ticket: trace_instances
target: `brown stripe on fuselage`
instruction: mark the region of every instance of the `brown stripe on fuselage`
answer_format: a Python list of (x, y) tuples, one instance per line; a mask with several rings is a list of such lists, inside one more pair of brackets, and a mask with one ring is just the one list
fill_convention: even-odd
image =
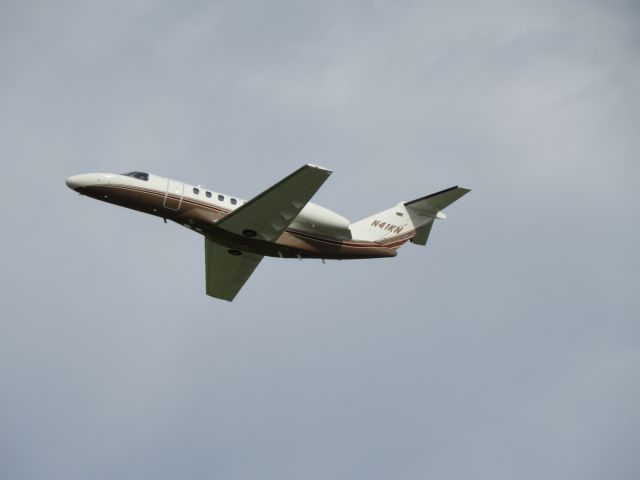
[(415, 236), (415, 230), (411, 230), (403, 234), (392, 237), (387, 238), (383, 241), (378, 243), (383, 246), (389, 248), (398, 248), (403, 245), (413, 237)]
[[(362, 241), (342, 240), (293, 229), (286, 229), (276, 242), (267, 242), (263, 240), (236, 235), (216, 226), (217, 222), (226, 216), (231, 210), (190, 198), (147, 188), (113, 184), (80, 188), (78, 192), (93, 198), (163, 218), (171, 220), (206, 236), (212, 240), (228, 247), (268, 256), (290, 258), (311, 258), (344, 259), (389, 257), (397, 255), (394, 245)], [(173, 210), (164, 207), (166, 196), (176, 205), (181, 201), (179, 210)]]

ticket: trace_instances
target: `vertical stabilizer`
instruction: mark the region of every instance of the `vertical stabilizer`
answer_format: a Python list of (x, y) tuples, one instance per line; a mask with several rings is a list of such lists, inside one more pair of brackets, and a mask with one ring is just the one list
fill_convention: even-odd
[(383, 243), (387, 241), (404, 235), (414, 230), (414, 225), (404, 204), (400, 203), (394, 207), (371, 216), (350, 225), (351, 234), (353, 239), (371, 241)]

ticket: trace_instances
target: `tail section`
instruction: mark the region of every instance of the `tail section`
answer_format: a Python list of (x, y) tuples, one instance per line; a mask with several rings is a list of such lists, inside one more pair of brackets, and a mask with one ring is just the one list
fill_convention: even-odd
[(447, 218), (441, 211), (448, 206), (469, 192), (471, 190), (459, 186), (455, 186), (417, 199), (409, 202), (405, 202), (404, 205), (409, 208), (426, 215), (431, 215), (436, 218)]
[(434, 220), (447, 218), (442, 210), (470, 191), (469, 189), (456, 186), (412, 201), (400, 203), (394, 207), (349, 225), (354, 240), (362, 240), (373, 241), (391, 247), (399, 247), (409, 239), (414, 243), (420, 245), (426, 245)]

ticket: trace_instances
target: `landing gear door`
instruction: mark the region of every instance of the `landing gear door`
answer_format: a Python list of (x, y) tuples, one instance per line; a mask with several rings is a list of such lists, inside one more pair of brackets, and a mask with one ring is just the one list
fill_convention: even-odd
[(167, 179), (167, 187), (164, 199), (163, 206), (167, 209), (177, 211), (180, 209), (182, 203), (183, 197), (184, 183), (176, 181), (171, 179)]

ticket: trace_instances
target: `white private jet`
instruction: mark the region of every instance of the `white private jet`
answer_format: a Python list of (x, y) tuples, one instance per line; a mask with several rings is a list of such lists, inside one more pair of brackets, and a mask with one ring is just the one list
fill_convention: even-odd
[(92, 173), (72, 176), (66, 179), (67, 186), (83, 195), (171, 220), (205, 236), (206, 294), (212, 297), (232, 301), (264, 256), (287, 258), (354, 259), (392, 257), (397, 255), (396, 250), (409, 240), (414, 244), (426, 245), (434, 220), (446, 218), (442, 210), (471, 190), (457, 186), (408, 202), (402, 202), (391, 208), (352, 224), (339, 214), (309, 201), (332, 172), (316, 165), (305, 165), (249, 201), (171, 179), (136, 171), (122, 174)]

